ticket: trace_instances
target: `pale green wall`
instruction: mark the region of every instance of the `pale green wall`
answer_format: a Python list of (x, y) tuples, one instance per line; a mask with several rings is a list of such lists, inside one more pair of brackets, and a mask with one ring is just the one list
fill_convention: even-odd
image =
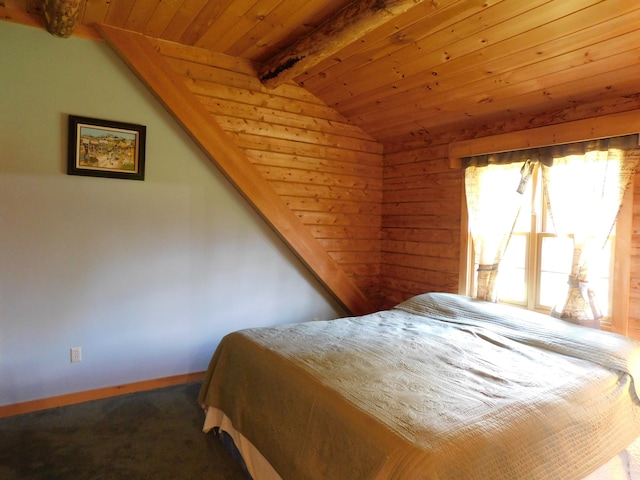
[[(76, 38), (57, 39), (42, 30), (0, 21), (0, 405), (131, 382), (204, 370), (220, 338), (229, 331), (247, 327), (334, 317), (344, 314), (323, 289), (207, 159), (105, 43)], [(66, 141), (68, 113), (147, 125), (146, 181), (142, 182), (66, 175)], [(68, 352), (71, 346), (82, 346), (83, 362), (70, 364)]]

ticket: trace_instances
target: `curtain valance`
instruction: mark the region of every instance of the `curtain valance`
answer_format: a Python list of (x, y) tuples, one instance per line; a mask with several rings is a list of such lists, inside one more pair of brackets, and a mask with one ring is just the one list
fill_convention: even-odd
[(542, 147), (481, 155), (462, 158), (462, 165), (464, 169), (472, 166), (479, 167), (490, 165), (498, 165), (530, 161), (531, 162), (538, 162), (548, 166), (552, 166), (555, 158), (561, 158), (573, 155), (583, 155), (591, 151), (606, 151), (610, 149), (616, 149), (626, 150), (637, 149), (639, 144), (639, 134), (637, 134), (615, 137)]

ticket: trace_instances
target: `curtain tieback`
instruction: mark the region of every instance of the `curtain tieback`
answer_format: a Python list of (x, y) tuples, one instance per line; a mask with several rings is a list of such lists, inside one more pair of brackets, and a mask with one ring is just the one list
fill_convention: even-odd
[(498, 263), (494, 264), (480, 264), (477, 269), (478, 272), (483, 271), (497, 271), (499, 267)]
[(596, 300), (595, 293), (589, 286), (588, 281), (581, 281), (575, 276), (569, 275), (567, 284), (571, 287), (578, 289), (582, 297), (589, 305), (591, 309), (593, 317), (598, 323), (598, 329), (599, 327), (599, 321), (603, 316), (599, 307)]
[[(573, 275), (569, 275), (568, 280), (567, 282), (570, 287), (574, 287), (579, 288), (582, 293), (584, 289), (588, 288), (588, 282), (586, 281), (579, 281), (577, 277)], [(587, 300), (586, 297), (585, 300)]]

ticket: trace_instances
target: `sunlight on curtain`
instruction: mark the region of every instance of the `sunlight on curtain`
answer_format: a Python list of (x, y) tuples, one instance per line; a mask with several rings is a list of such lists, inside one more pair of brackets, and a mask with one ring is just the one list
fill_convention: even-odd
[(470, 166), (465, 169), (465, 184), (469, 221), (469, 227), (473, 241), (475, 257), (479, 264), (477, 275), (477, 298), (493, 302), (498, 301), (497, 283), (498, 269), (523, 201), (524, 196), (518, 192), (523, 177), (521, 173), (524, 161), (500, 165), (490, 164), (483, 166)]
[[(542, 165), (543, 183), (547, 203), (557, 235), (573, 235), (573, 258), (567, 286), (551, 315), (578, 323), (594, 323), (598, 328), (601, 315), (594, 292), (589, 286), (589, 262), (603, 248), (616, 220), (624, 193), (637, 166), (638, 150), (624, 150), (617, 148), (610, 148), (607, 139), (564, 148), (554, 149), (552, 166)], [(576, 148), (582, 148), (583, 152), (576, 152)]]

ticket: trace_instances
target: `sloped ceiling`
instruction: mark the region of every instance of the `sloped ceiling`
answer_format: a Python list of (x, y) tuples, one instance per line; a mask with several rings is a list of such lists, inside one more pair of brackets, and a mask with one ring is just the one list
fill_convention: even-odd
[[(276, 71), (283, 82), (289, 76), (381, 142), (389, 150), (397, 150), (403, 142), (419, 140), (429, 143), (429, 136), (442, 129), (467, 128), (516, 116), (532, 116), (542, 111), (556, 111), (594, 101), (634, 94), (640, 70), (640, 4), (626, 0), (329, 0), (89, 0), (80, 0), (77, 21), (81, 25), (102, 24), (250, 60), (260, 67), (263, 75)], [(41, 11), (41, 0), (5, 0), (5, 6), (36, 13)]]
[[(485, 125), (498, 133), (500, 124), (515, 118), (520, 125), (536, 126), (536, 116), (544, 112), (565, 112), (588, 105), (591, 110), (637, 97), (640, 67), (640, 3), (619, 0), (313, 0), (50, 0), (44, 10), (42, 0), (0, 0), (4, 19), (43, 24), (56, 35), (65, 36), (71, 31), (90, 36), (96, 24), (105, 32), (126, 32), (107, 34), (111, 44), (136, 71), (137, 58), (131, 57), (125, 40), (115, 47), (116, 39), (138, 34), (243, 59), (255, 65), (256, 75), (268, 89), (293, 80), (380, 143), (386, 153), (427, 146), (442, 132), (465, 131), (465, 136), (481, 136)], [(344, 305), (355, 314), (370, 310), (371, 304), (345, 274), (257, 176), (236, 179), (233, 167), (243, 153), (220, 136), (212, 143), (210, 134), (201, 135), (196, 125), (185, 126), (200, 145), (224, 142), (222, 158), (229, 156), (227, 175)], [(56, 5), (62, 8), (61, 13), (48, 10)], [(165, 103), (183, 100), (164, 98)]]

